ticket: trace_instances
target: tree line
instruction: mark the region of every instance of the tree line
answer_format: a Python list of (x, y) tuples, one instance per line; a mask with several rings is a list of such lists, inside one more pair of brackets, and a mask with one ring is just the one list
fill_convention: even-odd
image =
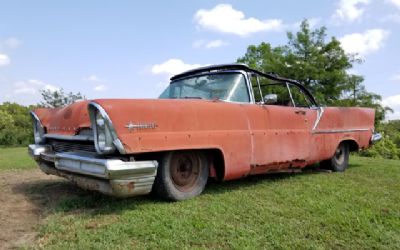
[[(383, 139), (370, 149), (361, 153), (363, 156), (380, 157), (395, 159), (400, 159), (400, 120), (385, 122), (386, 113), (393, 111), (388, 107), (381, 106), (381, 95), (367, 91), (363, 84), (364, 78), (359, 75), (348, 73), (355, 64), (363, 63), (356, 55), (347, 54), (342, 48), (339, 41), (334, 37), (327, 39), (326, 27), (311, 29), (306, 19), (300, 25), (299, 32), (287, 32), (288, 44), (275, 47), (265, 41), (258, 45), (249, 45), (244, 56), (238, 58), (237, 62), (246, 64), (252, 68), (265, 72), (273, 72), (288, 78), (296, 79), (310, 90), (320, 105), (333, 106), (351, 106), (370, 107), (376, 109), (375, 120), (376, 130), (383, 134)], [(14, 103), (3, 103), (0, 107), (0, 145), (26, 145), (32, 141), (32, 127), (28, 111), (36, 107), (44, 107), (55, 108), (67, 105), (85, 97), (81, 94), (67, 93), (62, 89), (55, 91), (45, 90), (41, 92), (43, 100), (38, 105), (25, 107)]]
[(33, 142), (33, 126), (29, 111), (39, 107), (50, 108), (59, 108), (71, 104), (80, 99), (87, 99), (80, 93), (65, 92), (63, 89), (53, 91), (49, 90), (41, 90), (42, 100), (41, 102), (35, 105), (25, 106), (15, 103), (5, 102), (0, 105), (0, 146), (25, 146)]

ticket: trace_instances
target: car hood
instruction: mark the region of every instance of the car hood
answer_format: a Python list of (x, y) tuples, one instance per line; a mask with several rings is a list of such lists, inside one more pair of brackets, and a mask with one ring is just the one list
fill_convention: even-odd
[(79, 101), (65, 107), (61, 108), (39, 108), (34, 110), (34, 112), (38, 117), (45, 128), (46, 128), (47, 134), (72, 135), (77, 135), (81, 129), (90, 128), (90, 121), (88, 113), (88, 103), (91, 101)]

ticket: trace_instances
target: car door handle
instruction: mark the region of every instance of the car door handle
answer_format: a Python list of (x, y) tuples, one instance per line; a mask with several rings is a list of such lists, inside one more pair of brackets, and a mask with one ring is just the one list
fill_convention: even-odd
[(306, 115), (306, 111), (300, 110), (296, 110), (295, 113), (301, 115)]

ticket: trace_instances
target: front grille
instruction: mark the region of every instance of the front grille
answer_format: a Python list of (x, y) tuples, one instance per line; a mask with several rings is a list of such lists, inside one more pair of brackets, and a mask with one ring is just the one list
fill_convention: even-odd
[(56, 153), (65, 152), (96, 152), (95, 146), (93, 141), (73, 141), (65, 140), (53, 139), (49, 139), (48, 138), (47, 143), (52, 146), (53, 151), (58, 152)]

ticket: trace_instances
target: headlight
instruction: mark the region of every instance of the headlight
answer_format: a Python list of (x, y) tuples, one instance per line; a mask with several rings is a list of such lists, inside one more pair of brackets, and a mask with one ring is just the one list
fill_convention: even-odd
[(104, 109), (96, 103), (93, 102), (89, 104), (89, 114), (91, 121), (93, 131), (96, 150), (99, 154), (109, 154), (113, 153), (117, 148), (120, 153), (125, 152), (121, 142), (118, 138), (112, 123)]
[(113, 143), (113, 138), (110, 129), (108, 124), (107, 126), (105, 119), (97, 109), (96, 114), (96, 128), (97, 136), (95, 135), (97, 138), (97, 144), (100, 151), (106, 153), (111, 153), (115, 151), (115, 147)]
[(44, 135), (45, 133), (44, 128), (41, 123), (38, 117), (35, 113), (31, 111), (30, 113), (32, 118), (34, 134), (34, 138), (35, 144), (40, 144), (44, 142)]

